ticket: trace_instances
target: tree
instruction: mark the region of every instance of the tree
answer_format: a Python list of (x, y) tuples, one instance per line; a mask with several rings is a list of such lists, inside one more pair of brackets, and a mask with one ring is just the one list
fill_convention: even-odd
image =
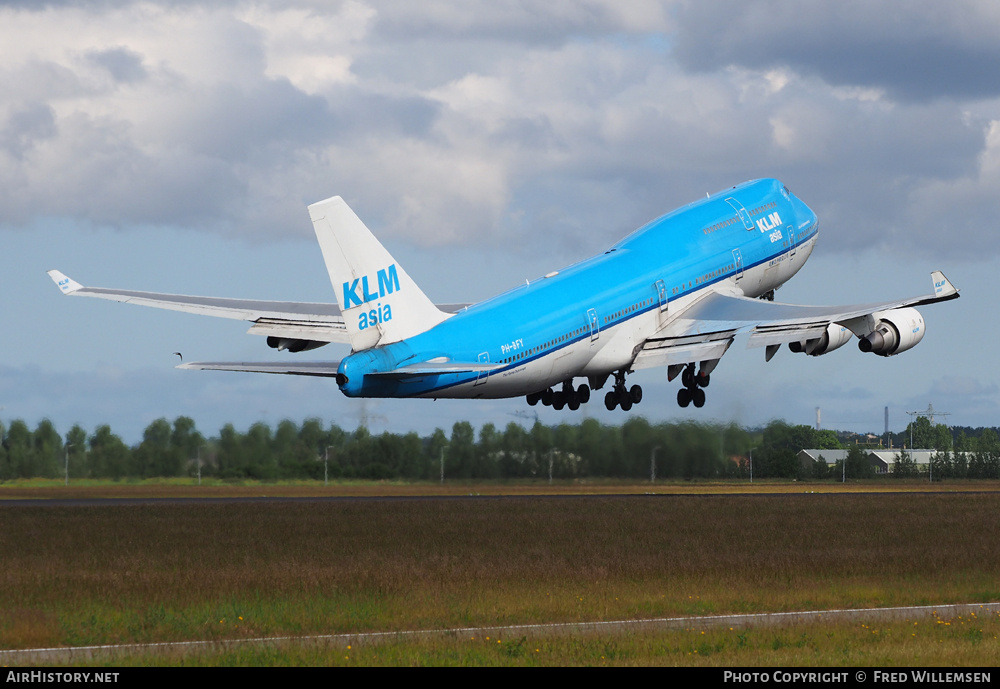
[(108, 425), (102, 425), (97, 428), (89, 441), (90, 446), (89, 453), (93, 476), (118, 480), (126, 476), (130, 460), (130, 450), (117, 435), (113, 434)]
[(446, 475), (465, 479), (472, 478), (476, 452), (474, 431), (470, 423), (466, 421), (462, 421), (454, 423), (446, 457)]
[(143, 440), (138, 447), (132, 454), (134, 464), (129, 473), (134, 476), (145, 477), (173, 477), (181, 474), (182, 458), (179, 453), (171, 444), (171, 426), (165, 418), (159, 418), (148, 425), (143, 434)]
[(849, 448), (847, 456), (845, 460), (846, 464), (845, 471), (847, 478), (869, 478), (875, 475), (875, 470), (869, 460), (866, 452), (857, 445), (854, 445)]
[(917, 475), (916, 465), (909, 451), (904, 449), (895, 455), (893, 466), (893, 477), (901, 479), (904, 478), (911, 478)]
[(197, 431), (194, 420), (186, 416), (178, 416), (174, 421), (170, 437), (170, 444), (177, 454), (180, 462), (179, 472), (183, 474), (184, 466), (191, 465), (191, 470), (197, 472), (198, 468), (196, 464), (200, 456), (203, 474), (208, 457), (202, 448), (206, 442), (201, 433)]
[(32, 434), (23, 420), (18, 419), (10, 422), (5, 441), (5, 447), (7, 452), (8, 472), (7, 478), (26, 478), (34, 476), (35, 468), (34, 461), (35, 457)]
[(79, 424), (75, 424), (67, 434), (65, 446), (68, 450), (69, 476), (75, 478), (87, 478), (90, 474), (90, 470), (87, 452), (87, 433)]

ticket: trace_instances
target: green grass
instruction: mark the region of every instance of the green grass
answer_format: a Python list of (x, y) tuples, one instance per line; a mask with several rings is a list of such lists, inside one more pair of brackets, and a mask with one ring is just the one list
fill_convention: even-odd
[[(994, 546), (1000, 527), (1000, 495), (853, 495), (616, 497), (606, 498), (430, 499), (322, 502), (100, 505), (81, 507), (0, 507), (0, 648), (239, 638), (626, 619), (671, 616), (1000, 601), (1000, 550)], [(432, 647), (426, 662), (482, 664), (466, 647)], [(568, 662), (597, 663), (591, 649), (578, 657), (564, 649)], [(420, 655), (425, 642), (400, 644), (399, 653)], [(805, 653), (782, 640), (773, 652)], [(509, 662), (529, 663), (525, 654), (505, 657)], [(409, 654), (395, 662), (419, 665)], [(648, 652), (635, 651), (634, 658), (651, 658)]]
[[(1000, 661), (1000, 616), (996, 612), (971, 616), (897, 621), (875, 626), (864, 622), (809, 623), (775, 627), (630, 632), (601, 636), (593, 634), (578, 636), (543, 634), (505, 636), (461, 634), (450, 637), (395, 639), (376, 644), (315, 641), (297, 643), (253, 644), (225, 650), (211, 647), (180, 651), (133, 652), (114, 657), (119, 665), (154, 665), (182, 663), (187, 666), (273, 665), (282, 666), (564, 666), (568, 665), (597, 666), (835, 667), (996, 667)], [(107, 664), (103, 657), (92, 662), (95, 666)]]

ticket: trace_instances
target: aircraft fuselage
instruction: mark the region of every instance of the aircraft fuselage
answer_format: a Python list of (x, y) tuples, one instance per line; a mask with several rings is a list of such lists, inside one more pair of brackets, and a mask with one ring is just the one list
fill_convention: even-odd
[[(598, 389), (613, 372), (630, 369), (642, 344), (664, 328), (688, 306), (720, 287), (755, 298), (780, 287), (802, 267), (815, 245), (818, 231), (817, 216), (776, 179), (751, 181), (690, 204), (651, 221), (599, 255), (465, 309), (423, 333), (403, 341), (354, 353), (343, 360), (337, 374), (342, 392), (352, 397), (504, 398), (530, 394), (584, 375)], [(410, 364), (476, 361), (500, 366), (488, 372), (439, 373), (401, 378), (377, 375)], [(375, 329), (379, 319), (396, 315), (373, 308)], [(368, 312), (364, 326), (373, 319)]]

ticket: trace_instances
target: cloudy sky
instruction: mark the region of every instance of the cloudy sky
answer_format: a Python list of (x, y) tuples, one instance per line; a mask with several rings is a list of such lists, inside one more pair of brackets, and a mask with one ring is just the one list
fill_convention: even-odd
[[(663, 370), (636, 373), (647, 394), (637, 411), (653, 420), (691, 418), (758, 424), (775, 417), (810, 424), (821, 406), (824, 428), (880, 431), (886, 404), (895, 430), (906, 426), (906, 412), (932, 404), (957, 425), (1000, 425), (1000, 377), (991, 345), (999, 340), (994, 269), (1000, 249), (1000, 4), (985, 0), (882, 2), (876, 0), (693, 2), (666, 0), (382, 0), (235, 2), (0, 2), (0, 324), (0, 419), (53, 420), (59, 429), (108, 423), (131, 443), (158, 416), (192, 415), (202, 430), (316, 416), (352, 429), (365, 417), (373, 430), (429, 432), (461, 419), (505, 425), (529, 409), (523, 401), (349, 401), (327, 380), (173, 370), (177, 358), (268, 360), (278, 356), (240, 323), (61, 296), (44, 273), (56, 267), (86, 285), (266, 299), (334, 301), (305, 205), (338, 193), (344, 198), (435, 301), (475, 301), (603, 250), (632, 229), (668, 210), (746, 179), (777, 176), (819, 214), (820, 242), (807, 267), (777, 294), (782, 302), (833, 303), (890, 299), (929, 292), (931, 269), (942, 269), (963, 292), (962, 300), (924, 309), (929, 334), (917, 348), (889, 360), (862, 354), (852, 345), (818, 359), (783, 351), (769, 363), (739, 340), (715, 372), (705, 408), (679, 410)], [(597, 403), (576, 413), (539, 410), (543, 422), (625, 419)], [(347, 348), (331, 345), (302, 357), (340, 359)]]

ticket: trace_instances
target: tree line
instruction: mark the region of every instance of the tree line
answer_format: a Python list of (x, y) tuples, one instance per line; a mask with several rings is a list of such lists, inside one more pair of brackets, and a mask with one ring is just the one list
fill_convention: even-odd
[[(502, 429), (488, 422), (476, 431), (468, 421), (456, 422), (448, 433), (439, 428), (429, 435), (384, 433), (374, 435), (362, 426), (350, 431), (314, 418), (299, 424), (287, 419), (273, 427), (260, 421), (244, 432), (227, 423), (215, 436), (205, 437), (190, 417), (179, 416), (172, 423), (163, 417), (146, 426), (141, 442), (129, 446), (105, 424), (89, 432), (75, 424), (63, 438), (49, 420), (41, 420), (33, 430), (21, 419), (0, 426), (0, 481), (39, 477), (134, 479), (191, 476), (265, 480), (347, 478), (424, 480), (453, 479), (577, 478), (602, 477), (632, 479), (665, 478), (748, 478), (751, 458), (754, 478), (859, 478), (872, 474), (859, 447), (845, 464), (802, 466), (797, 455), (802, 448), (842, 449), (836, 433), (774, 420), (764, 428), (748, 429), (735, 424), (651, 423), (637, 416), (620, 425), (604, 425), (590, 418), (576, 425), (547, 426), (537, 421), (528, 428), (512, 421)], [(913, 429), (916, 438), (923, 434), (941, 445), (937, 468), (940, 477), (1000, 477), (1000, 438), (994, 428), (944, 436), (925, 419), (918, 419)], [(904, 451), (900, 476), (912, 474)]]

